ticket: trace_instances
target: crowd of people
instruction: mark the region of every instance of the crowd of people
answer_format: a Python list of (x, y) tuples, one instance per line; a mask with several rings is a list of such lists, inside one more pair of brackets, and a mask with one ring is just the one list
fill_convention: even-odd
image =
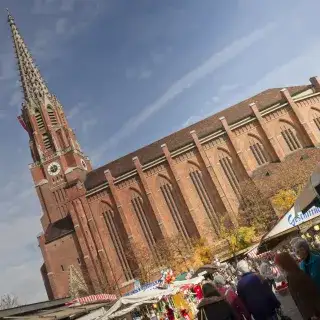
[(236, 266), (226, 265), (222, 268), (211, 278), (208, 277), (202, 284), (203, 298), (198, 305), (198, 320), (242, 320), (246, 319), (265, 320), (273, 320), (278, 319), (287, 320), (291, 319), (283, 313), (280, 302), (275, 293), (277, 288), (277, 284), (285, 285), (304, 320), (313, 320), (320, 319), (320, 253), (310, 248), (308, 242), (302, 238), (296, 238), (291, 241), (289, 248), (275, 254), (273, 261), (264, 260), (259, 263), (247, 259), (239, 261)]

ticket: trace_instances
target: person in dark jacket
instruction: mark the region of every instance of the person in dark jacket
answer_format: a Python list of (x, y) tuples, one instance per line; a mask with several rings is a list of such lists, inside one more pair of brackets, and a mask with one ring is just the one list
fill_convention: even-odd
[(317, 288), (315, 284), (309, 276), (301, 270), (296, 262), (290, 254), (286, 252), (282, 252), (284, 253), (277, 254), (275, 258), (275, 262), (286, 274), (288, 283), (288, 287), (292, 297), (294, 301), (304, 320), (316, 319), (320, 319), (320, 295), (317, 291)]
[(240, 274), (240, 278), (237, 287), (237, 294), (244, 304), (249, 313), (253, 316), (255, 320), (264, 320), (277, 319), (277, 309), (279, 309), (281, 305), (270, 287), (264, 279), (259, 275), (255, 273), (250, 271), (247, 261), (241, 260), (237, 265), (237, 269)]
[(220, 295), (218, 291), (213, 284), (209, 283), (205, 283), (202, 288), (203, 293), (204, 297), (200, 302), (197, 308), (199, 309), (197, 316), (198, 320), (237, 320), (237, 317), (232, 308), (226, 300)]

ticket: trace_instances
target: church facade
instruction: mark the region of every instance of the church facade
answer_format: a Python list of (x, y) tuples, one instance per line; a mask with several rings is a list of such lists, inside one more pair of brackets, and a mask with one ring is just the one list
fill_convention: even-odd
[(91, 287), (94, 292), (101, 292), (102, 283), (116, 283), (118, 290), (123, 293), (132, 289), (134, 281), (134, 268), (126, 253), (131, 243), (138, 243), (152, 250), (158, 241), (178, 234), (186, 240), (203, 235), (207, 225), (212, 226), (211, 242), (218, 239), (219, 216), (227, 213), (234, 222), (237, 218), (241, 180), (254, 179), (256, 172), (272, 164), (286, 162), (288, 157), (313, 152), (320, 161), (320, 154), (317, 148), (320, 143), (320, 78), (312, 77), (309, 85), (269, 89), (218, 113), (99, 168), (92, 169), (89, 158), (84, 155), (73, 131), (69, 126), (62, 106), (58, 99), (50, 92), (16, 26), (13, 17), (9, 14), (8, 19), (12, 34), (24, 96), (20, 121), (30, 138), (29, 145), (33, 161), (29, 166), (42, 210), (41, 221), (43, 232), (38, 239), (44, 262), (41, 271), (49, 298), (60, 298), (70, 295), (70, 273), (84, 280), (83, 287)]

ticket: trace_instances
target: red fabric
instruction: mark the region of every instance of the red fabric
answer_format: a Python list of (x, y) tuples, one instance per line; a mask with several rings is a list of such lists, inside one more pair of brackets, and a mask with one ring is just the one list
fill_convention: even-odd
[(249, 313), (246, 309), (243, 303), (236, 293), (231, 289), (230, 288), (220, 287), (221, 288), (217, 288), (222, 297), (223, 296), (232, 307), (236, 313), (239, 320), (243, 320), (243, 316), (244, 317), (249, 320), (251, 317)]
[(174, 312), (171, 308), (168, 308), (167, 311), (167, 316), (168, 320), (174, 320), (175, 319)]
[(201, 300), (203, 297), (203, 293), (200, 285), (196, 285), (194, 288), (194, 291), (198, 300)]

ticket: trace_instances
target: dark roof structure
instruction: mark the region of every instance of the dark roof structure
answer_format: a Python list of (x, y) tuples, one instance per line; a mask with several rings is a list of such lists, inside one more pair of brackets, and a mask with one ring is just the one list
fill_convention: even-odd
[(74, 231), (74, 228), (72, 220), (70, 215), (67, 215), (67, 216), (50, 224), (47, 229), (44, 236), (45, 236), (46, 243), (53, 241), (66, 235)]
[[(105, 170), (109, 169), (114, 177), (118, 177), (121, 175), (134, 169), (132, 158), (137, 156), (143, 165), (163, 155), (161, 147), (162, 144), (166, 144), (171, 152), (193, 141), (189, 131), (195, 130), (199, 138), (206, 136), (222, 128), (222, 124), (218, 118), (225, 117), (228, 123), (232, 124), (253, 114), (249, 105), (255, 102), (260, 111), (282, 100), (282, 97), (280, 92), (281, 88), (272, 88), (264, 91), (239, 103), (221, 111), (192, 125), (171, 134), (159, 140), (137, 150), (109, 163), (98, 168), (88, 173), (85, 183), (86, 190), (90, 190), (107, 181), (104, 175)], [(291, 95), (295, 95), (312, 87), (310, 85), (287, 87), (287, 89)]]

